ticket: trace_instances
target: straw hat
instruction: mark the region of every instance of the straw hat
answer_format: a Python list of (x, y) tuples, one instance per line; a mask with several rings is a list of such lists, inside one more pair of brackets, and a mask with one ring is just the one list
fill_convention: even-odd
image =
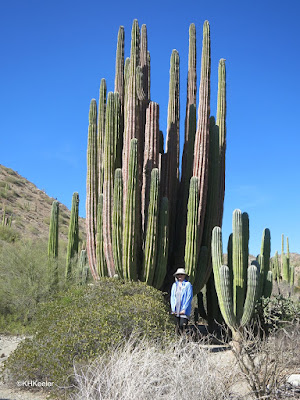
[(177, 271), (172, 275), (175, 276), (180, 274), (188, 276), (184, 268), (178, 268)]

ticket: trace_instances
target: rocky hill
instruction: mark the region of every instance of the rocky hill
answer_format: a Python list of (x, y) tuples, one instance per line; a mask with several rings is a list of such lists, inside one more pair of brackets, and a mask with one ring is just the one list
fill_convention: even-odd
[[(48, 238), (52, 202), (56, 199), (50, 197), (43, 191), (37, 188), (34, 184), (23, 177), (13, 170), (0, 164), (0, 225), (5, 224), (11, 224), (11, 228), (21, 237), (25, 237), (34, 239), (39, 238), (44, 239)], [(70, 214), (70, 210), (64, 205), (60, 203), (59, 208), (60, 212), (59, 217), (59, 229), (60, 239), (67, 241)], [(85, 222), (83, 218), (79, 218), (79, 228), (81, 240), (85, 240)]]

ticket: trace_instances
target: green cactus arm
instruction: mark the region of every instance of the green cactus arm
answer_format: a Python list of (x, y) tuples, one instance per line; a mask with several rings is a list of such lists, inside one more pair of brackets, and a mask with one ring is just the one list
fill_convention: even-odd
[(124, 44), (125, 34), (124, 27), (120, 25), (119, 29), (117, 43), (116, 59), (115, 70), (115, 77), (114, 92), (118, 92), (119, 93), (121, 106), (123, 106), (124, 102)]
[(157, 261), (153, 282), (153, 286), (158, 289), (161, 289), (167, 272), (168, 250), (168, 199), (164, 196), (161, 201), (160, 209), (159, 214), (158, 240)]
[(114, 185), (114, 200), (113, 204), (112, 225), (112, 247), (116, 273), (117, 273), (120, 278), (123, 278), (122, 257), (122, 245), (123, 223), (123, 187), (122, 170), (119, 168), (115, 170)]
[(81, 250), (78, 261), (78, 267), (77, 276), (77, 280), (79, 284), (85, 284), (87, 281), (88, 273), (89, 269), (88, 265), (87, 252), (84, 248), (83, 250)]
[(108, 273), (106, 260), (104, 252), (103, 233), (103, 208), (104, 198), (103, 194), (101, 194), (98, 199), (97, 216), (97, 226), (96, 245), (97, 267), (97, 272), (99, 276), (100, 277), (104, 277), (108, 276)]
[(264, 266), (265, 268), (264, 256), (261, 254), (260, 253), (257, 257), (257, 261), (259, 265), (259, 282), (258, 295), (258, 299), (260, 299), (263, 295), (265, 283), (265, 275)]
[(147, 227), (144, 254), (143, 279), (148, 285), (152, 285), (155, 271), (157, 251), (158, 227), (159, 198), (159, 172), (157, 168), (154, 168), (151, 173), (151, 177), (150, 198), (148, 212)]
[(150, 65), (148, 57), (150, 57), (150, 55), (148, 51), (147, 28), (145, 24), (143, 24), (141, 28), (141, 35), (140, 56), (140, 64), (142, 72), (143, 78), (142, 84), (144, 95), (145, 93), (146, 104), (148, 103), (150, 99), (149, 84), (148, 79), (149, 81), (149, 69)]
[(241, 326), (246, 326), (250, 321), (254, 312), (256, 302), (257, 298), (257, 292), (259, 285), (259, 272), (257, 267), (255, 264), (251, 264), (248, 268), (247, 279), (247, 290), (243, 313), (242, 316), (240, 323)]
[(219, 271), (219, 288), (216, 287), (217, 294), (221, 312), (224, 319), (227, 325), (232, 329), (234, 329), (236, 325), (236, 319), (233, 310), (232, 294), (231, 289), (232, 288), (231, 284), (231, 280), (230, 273), (228, 266), (222, 265)]
[(138, 206), (137, 208), (138, 172), (138, 143), (137, 139), (132, 139), (131, 141), (129, 163), (128, 180), (127, 184), (128, 190), (125, 200), (125, 209), (123, 231), (123, 273), (124, 279), (131, 280), (137, 280), (137, 212)]
[(115, 269), (112, 250), (112, 218), (113, 196), (113, 187), (116, 153), (115, 137), (116, 131), (115, 132), (114, 94), (115, 93), (109, 92), (107, 99), (106, 117), (105, 126), (105, 135), (104, 158), (105, 162), (103, 190), (103, 240), (104, 252), (109, 276), (113, 277), (115, 273)]
[(218, 73), (218, 89), (217, 112), (217, 118), (216, 123), (219, 128), (219, 196), (218, 219), (218, 226), (222, 226), (223, 213), (225, 190), (225, 164), (226, 142), (226, 72), (225, 59), (221, 59), (219, 62)]
[(172, 252), (175, 229), (176, 205), (177, 192), (178, 188), (179, 170), (179, 113), (180, 109), (179, 104), (179, 54), (177, 50), (173, 50), (171, 55), (170, 62), (169, 92), (168, 111), (166, 146), (167, 155), (166, 160), (166, 183), (164, 195), (168, 197), (169, 201), (169, 245)]
[(291, 287), (294, 286), (295, 270), (294, 266), (290, 266), (290, 268), (289, 283)]
[(143, 233), (145, 233), (147, 224), (147, 218), (149, 201), (150, 195), (151, 173), (152, 169), (159, 167), (159, 104), (152, 102), (150, 102), (146, 112), (145, 142), (144, 144), (143, 167), (142, 183), (141, 200), (141, 204), (142, 226)]
[(199, 208), (198, 215), (199, 235), (198, 239), (200, 244), (202, 240), (202, 234), (204, 226), (204, 221), (206, 206), (207, 191), (208, 171), (209, 141), (209, 127), (210, 105), (210, 71), (211, 67), (210, 46), (210, 29), (208, 21), (205, 21), (203, 27), (203, 40), (201, 66), (201, 74), (199, 94), (198, 120), (195, 138), (194, 154), (193, 175), (199, 177)]
[[(229, 267), (225, 268), (223, 265), (222, 235), (221, 227), (214, 227), (212, 234), (211, 250), (213, 271), (214, 275), (215, 287), (219, 303), (220, 310), (223, 317), (226, 322), (227, 320), (231, 327), (233, 327), (235, 323), (235, 319), (233, 311), (228, 309), (230, 301), (232, 305), (232, 274)], [(222, 271), (224, 275), (221, 278), (220, 273), (222, 267), (224, 267)], [(225, 283), (231, 287), (229, 288), (224, 287)], [(221, 284), (221, 279), (224, 281)], [(231, 300), (230, 299), (228, 296), (231, 296)]]
[(114, 95), (114, 149), (115, 147), (114, 154), (114, 167), (115, 169), (120, 168), (121, 168), (122, 164), (122, 157), (123, 139), (123, 135), (121, 129), (121, 105), (119, 93), (115, 92)]
[(264, 273), (264, 281), (266, 281), (267, 276), (268, 272), (270, 269), (270, 263), (271, 243), (271, 236), (270, 231), (267, 227), (263, 232), (261, 247), (261, 253), (264, 257), (264, 269), (263, 267)]
[(58, 201), (54, 200), (52, 204), (50, 220), (49, 232), (48, 247), (48, 257), (49, 259), (53, 259), (58, 257), (58, 232), (59, 210), (59, 205)]
[(50, 223), (49, 231), (48, 248), (48, 266), (50, 278), (50, 287), (51, 291), (56, 291), (58, 287), (59, 280), (58, 273), (58, 265), (57, 261), (58, 253), (58, 235), (59, 213), (59, 205), (58, 201), (53, 201), (51, 210)]
[(201, 246), (199, 252), (197, 268), (194, 282), (193, 287), (193, 291), (194, 295), (198, 294), (201, 290), (203, 287), (203, 271), (206, 271), (208, 262), (209, 262), (209, 252), (207, 247), (205, 246)]
[(87, 173), (86, 218), (86, 228), (87, 240), (86, 242), (89, 264), (93, 278), (96, 280), (99, 278), (96, 267), (96, 230), (98, 190), (97, 173), (97, 107), (96, 100), (92, 99), (90, 104), (89, 117), (88, 139), (87, 160)]
[(139, 100), (142, 101), (146, 99), (146, 96), (143, 85), (143, 72), (141, 66), (137, 66), (136, 73), (137, 94)]
[(281, 255), (283, 264), (282, 273), (282, 277), (283, 281), (288, 282), (289, 282), (289, 259), (286, 254), (283, 254)]
[(273, 276), (272, 271), (268, 271), (265, 282), (263, 295), (265, 298), (269, 298), (271, 296), (273, 287)]
[(139, 116), (140, 105), (137, 94), (137, 67), (139, 66), (140, 46), (140, 31), (138, 21), (134, 19), (131, 34), (131, 39), (130, 62), (128, 70), (128, 79), (125, 74), (125, 80), (128, 81), (125, 89), (126, 99), (124, 119), (124, 134), (122, 158), (123, 186), (123, 194), (125, 200), (127, 196), (127, 186), (129, 170), (129, 162), (131, 141), (133, 138), (140, 139), (140, 114)]
[(72, 202), (70, 219), (68, 235), (67, 255), (66, 258), (66, 268), (65, 275), (66, 279), (71, 279), (72, 269), (71, 260), (78, 256), (79, 233), (78, 215), (79, 203), (79, 194), (76, 192), (74, 192), (72, 198)]
[(190, 191), (188, 203), (186, 234), (185, 257), (185, 267), (186, 271), (189, 276), (189, 279), (192, 285), (194, 284), (197, 266), (198, 251), (197, 244), (198, 222), (198, 205), (199, 201), (198, 194), (198, 177), (192, 177), (190, 181)]
[(245, 266), (244, 253), (244, 249), (245, 245), (243, 242), (243, 219), (242, 214), (240, 210), (236, 209), (233, 213), (232, 227), (233, 229), (232, 245), (233, 249), (233, 297), (234, 313), (238, 322), (242, 317), (244, 305), (246, 287), (244, 267)]
[(107, 91), (105, 78), (101, 80), (99, 95), (98, 114), (97, 135), (97, 156), (98, 162), (97, 160), (98, 166), (98, 195), (103, 194), (104, 164), (104, 147), (105, 127), (105, 123), (106, 101), (106, 93)]

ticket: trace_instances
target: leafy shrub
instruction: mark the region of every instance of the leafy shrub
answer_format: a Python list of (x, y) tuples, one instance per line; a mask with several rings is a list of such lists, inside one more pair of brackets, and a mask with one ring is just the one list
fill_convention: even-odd
[[(44, 301), (50, 296), (50, 279), (48, 271), (47, 242), (38, 241), (27, 241), (22, 240), (3, 246), (0, 250), (0, 313), (1, 317), (0, 324), (0, 332), (13, 333), (17, 323), (19, 323), (19, 329), (29, 324), (36, 311), (37, 303)], [(62, 251), (58, 261), (60, 284), (64, 285), (65, 256)], [(0, 227), (0, 233), (2, 228), (6, 228), (8, 231), (12, 228)]]
[(83, 287), (73, 287), (66, 292), (59, 294), (55, 300), (41, 305), (37, 311), (35, 324), (37, 332), (33, 339), (26, 339), (9, 358), (6, 364), (6, 370), (11, 380), (26, 380), (35, 379), (41, 381), (53, 381), (56, 386), (69, 385), (73, 383), (72, 373), (74, 360), (78, 363), (85, 363), (101, 354), (112, 346), (122, 342), (135, 332), (150, 339), (158, 340), (165, 336), (171, 337), (174, 331), (169, 315), (161, 293), (157, 290), (142, 283), (124, 283), (117, 280), (106, 278), (96, 284)]
[(262, 303), (258, 311), (259, 318), (262, 326), (266, 332), (277, 330), (283, 327), (287, 324), (292, 324), (300, 321), (300, 305), (299, 301), (295, 301), (291, 298), (287, 298), (281, 295), (277, 295), (270, 298), (263, 298)]

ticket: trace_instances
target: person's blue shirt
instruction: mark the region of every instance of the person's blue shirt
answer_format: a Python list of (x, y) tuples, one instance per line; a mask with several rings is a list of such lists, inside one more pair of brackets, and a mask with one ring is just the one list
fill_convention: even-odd
[[(192, 286), (190, 282), (186, 280), (185, 279), (182, 283), (181, 300), (180, 308), (180, 312), (185, 310), (185, 314), (188, 318), (189, 317), (191, 313), (191, 306), (193, 295), (193, 291)], [(179, 286), (179, 281), (177, 281), (173, 283), (171, 290), (171, 296), (170, 300), (171, 304), (171, 309), (175, 314), (176, 298), (176, 291), (178, 284)]]

